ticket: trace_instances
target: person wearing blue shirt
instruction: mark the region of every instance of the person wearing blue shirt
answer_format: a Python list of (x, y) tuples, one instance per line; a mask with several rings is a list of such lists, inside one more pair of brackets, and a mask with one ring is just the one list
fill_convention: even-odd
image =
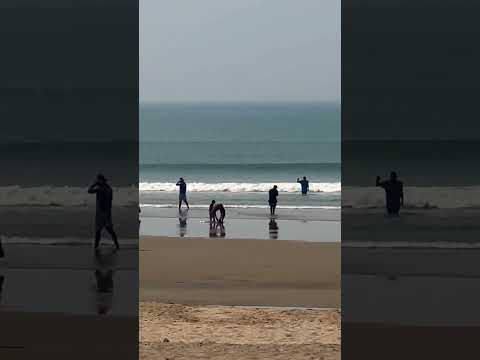
[(309, 189), (309, 182), (306, 178), (305, 175), (301, 181), (300, 178), (297, 178), (297, 183), (300, 183), (301, 185), (301, 189), (302, 195), (307, 195), (307, 193)]
[(186, 203), (187, 209), (189, 209), (189, 205), (187, 200), (186, 193), (187, 189), (187, 185), (182, 176), (176, 184), (176, 186), (179, 186), (179, 212), (181, 209), (182, 201)]

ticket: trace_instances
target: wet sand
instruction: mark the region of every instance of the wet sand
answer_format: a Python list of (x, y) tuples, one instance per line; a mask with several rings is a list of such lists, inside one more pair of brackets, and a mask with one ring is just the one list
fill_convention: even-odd
[[(342, 321), (342, 356), (348, 359), (388, 359), (392, 360), (417, 359), (465, 359), (476, 358), (474, 354), (478, 353), (478, 335), (480, 331), (480, 326), (454, 326), (450, 327), (436, 326), (407, 326), (395, 324), (353, 323)], [(373, 345), (371, 339), (375, 340)]]
[(191, 306), (142, 302), (140, 306), (140, 360), (168, 359), (227, 359), (234, 360), (263, 359), (340, 359), (340, 314), (338, 310), (262, 308), (253, 308), (210, 306)]
[[(76, 314), (95, 314), (101, 312), (110, 316), (128, 316), (137, 317), (137, 296), (132, 296), (132, 292), (138, 293), (138, 249), (132, 248), (124, 248), (117, 252), (113, 251), (111, 242), (106, 241), (98, 253), (93, 252), (92, 246), (79, 245), (75, 246), (61, 245), (20, 244), (8, 243), (5, 246), (6, 257), (0, 261), (0, 274), (3, 278), (3, 285), (0, 291), (0, 311), (10, 310), (17, 310), (29, 312), (58, 312)], [(102, 278), (97, 277), (98, 274), (109, 277), (112, 287), (107, 291), (99, 291)]]
[[(138, 250), (134, 248), (123, 249), (116, 253), (112, 251), (111, 244), (105, 244), (96, 256), (91, 246), (65, 245), (16, 244), (13, 240), (4, 245), (6, 257), (0, 261), (0, 359), (31, 359), (36, 358), (61, 359), (105, 359), (110, 358), (119, 360), (136, 358), (138, 353), (138, 264)], [(100, 282), (96, 275), (99, 270), (106, 278), (111, 269), (111, 284), (105, 277)]]
[(142, 237), (140, 241), (140, 300), (165, 303), (208, 305), (239, 305), (294, 306), (340, 308), (340, 243), (316, 243), (295, 241), (214, 239), (151, 237)]
[(74, 360), (97, 359), (111, 359), (124, 360), (138, 358), (138, 323), (136, 317), (114, 317), (106, 319), (98, 316), (51, 313), (32, 313), (0, 311), (0, 359), (27, 359), (44, 358), (52, 360), (59, 360), (70, 359)]
[[(480, 270), (478, 266), (479, 249), (377, 248), (359, 248), (343, 247), (342, 252), (342, 283), (343, 309), (348, 309), (348, 322), (357, 323), (395, 324), (406, 326), (480, 326), (480, 315), (477, 310), (480, 299), (480, 292), (477, 285), (480, 277)], [(455, 309), (455, 311), (444, 311), (447, 309)]]
[(179, 219), (167, 218), (142, 218), (142, 224), (140, 230), (140, 236), (154, 236), (212, 238), (241, 239), (272, 240), (307, 241), (314, 242), (339, 242), (341, 237), (340, 230), (340, 221), (315, 221), (285, 220), (277, 219), (273, 221), (269, 219), (230, 219), (226, 220), (223, 228), (216, 228), (210, 229), (209, 221), (204, 219), (188, 218), (181, 224)]
[[(143, 237), (140, 241), (140, 358), (144, 360), (169, 359), (226, 359), (237, 360), (260, 359), (340, 359), (340, 250), (340, 243), (318, 243), (295, 241), (213, 239), (153, 237)], [(294, 306), (302, 308), (281, 308)]]

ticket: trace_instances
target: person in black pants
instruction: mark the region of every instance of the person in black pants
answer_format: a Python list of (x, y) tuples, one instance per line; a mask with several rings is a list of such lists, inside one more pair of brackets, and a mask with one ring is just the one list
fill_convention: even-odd
[(278, 194), (277, 185), (274, 185), (272, 189), (269, 190), (269, 198), (268, 202), (270, 207), (270, 213), (272, 216), (275, 215), (275, 211), (277, 204), (277, 200)]
[(98, 249), (102, 231), (104, 227), (111, 236), (117, 250), (119, 249), (119, 245), (116, 233), (113, 228), (112, 217), (112, 207), (113, 193), (112, 189), (107, 182), (107, 179), (102, 174), (98, 174), (96, 182), (90, 186), (87, 193), (96, 194), (96, 206), (95, 229), (95, 249)]

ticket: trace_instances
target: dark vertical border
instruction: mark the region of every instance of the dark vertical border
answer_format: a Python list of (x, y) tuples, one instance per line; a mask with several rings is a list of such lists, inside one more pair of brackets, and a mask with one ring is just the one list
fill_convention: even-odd
[[(29, 359), (35, 357), (54, 359), (138, 359), (138, 40), (139, 29), (138, 0), (5, 0), (0, 3), (0, 32), (2, 36), (0, 62), (0, 232), (4, 257), (0, 259), (0, 358)], [(98, 172), (105, 174), (113, 189), (113, 222), (120, 241), (121, 250), (115, 254), (106, 233), (100, 252), (95, 254), (92, 247), (95, 219), (95, 197), (86, 193)]]
[[(480, 274), (477, 262), (479, 251), (475, 247), (479, 237), (476, 185), (480, 184), (480, 175), (477, 164), (480, 153), (479, 108), (476, 101), (480, 89), (479, 72), (480, 49), (477, 45), (480, 29), (476, 18), (480, 5), (473, 1), (450, 1), (342, 0), (342, 339), (342, 359), (377, 359), (474, 358), (480, 322), (476, 309), (480, 296), (476, 283)], [(382, 208), (368, 208), (377, 206), (366, 196), (375, 196), (375, 175), (387, 176), (391, 170), (397, 171), (404, 182), (407, 208), (402, 209), (400, 219), (386, 219)]]

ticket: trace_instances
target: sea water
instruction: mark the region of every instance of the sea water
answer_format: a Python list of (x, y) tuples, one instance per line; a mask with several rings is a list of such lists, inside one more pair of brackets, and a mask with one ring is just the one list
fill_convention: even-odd
[[(213, 199), (224, 204), (228, 208), (267, 208), (268, 190), (275, 184), (279, 189), (278, 209), (299, 209), (338, 209), (340, 205), (341, 179), (340, 154), (340, 105), (336, 103), (182, 103), (170, 104), (141, 104), (140, 109), (140, 204), (145, 207), (178, 207), (178, 189), (175, 185), (180, 176), (187, 182), (188, 197), (191, 208), (206, 208)], [(296, 179), (305, 175), (310, 183), (310, 193), (303, 197)]]

